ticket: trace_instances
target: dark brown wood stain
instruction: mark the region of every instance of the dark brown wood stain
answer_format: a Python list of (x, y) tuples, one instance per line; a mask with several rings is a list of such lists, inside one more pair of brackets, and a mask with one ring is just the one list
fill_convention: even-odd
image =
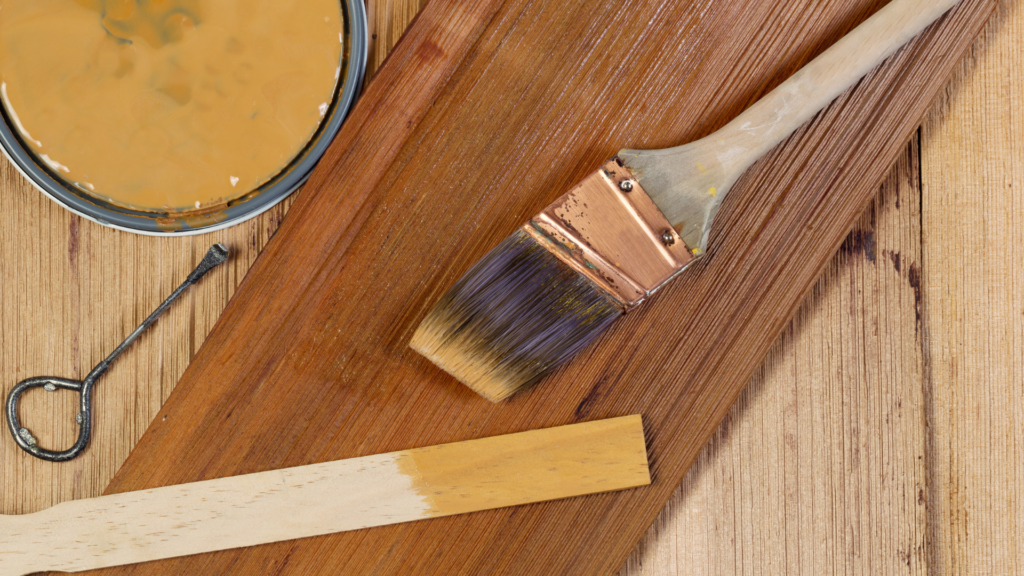
[(875, 0), (759, 2), (637, 0), (570, 3), (543, 0), (431, 1), (393, 52), (159, 415), (107, 491), (120, 492), (636, 413), (644, 417), (655, 484), (647, 488), (203, 555), (96, 572), (124, 574), (590, 574), (615, 572), (650, 524), (859, 216), (937, 92), (994, 7), (992, 0), (968, 0), (760, 162), (736, 185), (719, 217), (707, 257), (538, 387), (495, 406), (458, 384), (406, 346), (426, 311), (467, 268), (525, 220), (622, 147), (666, 147), (711, 133), (883, 4)]

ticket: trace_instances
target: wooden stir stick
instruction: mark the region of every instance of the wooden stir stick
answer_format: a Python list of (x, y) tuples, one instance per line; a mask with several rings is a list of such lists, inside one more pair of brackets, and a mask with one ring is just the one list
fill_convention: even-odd
[(640, 415), (622, 417), (435, 446), (67, 502), (33, 514), (0, 517), (0, 576), (16, 576), (47, 570), (74, 572), (266, 543), (641, 486), (651, 483)]

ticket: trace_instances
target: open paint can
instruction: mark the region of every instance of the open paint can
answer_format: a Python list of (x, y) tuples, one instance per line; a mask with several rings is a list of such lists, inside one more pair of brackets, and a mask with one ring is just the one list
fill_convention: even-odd
[[(334, 21), (340, 52), (338, 67), (330, 71), (334, 78), (323, 94), (334, 99), (315, 106), (320, 117), (306, 123), (313, 136), (300, 136), (283, 162), (265, 176), (241, 183), (236, 194), (224, 194), (219, 200), (193, 206), (140, 206), (106, 197), (88, 181), (71, 179), (61, 157), (44, 154), (40, 142), (30, 134), (32, 127), (18, 113), (18, 106), (11, 106), (6, 85), (2, 86), (4, 99), (0, 104), (0, 149), (19, 171), (41, 192), (68, 210), (105, 226), (145, 235), (184, 235), (205, 233), (235, 225), (268, 210), (301, 186), (336, 135), (360, 91), (366, 67), (368, 36), (364, 0), (340, 0), (341, 23)], [(148, 39), (150, 44), (173, 41), (205, 24), (204, 19), (212, 12), (223, 9), (223, 3), (204, 14), (198, 11), (199, 0), (182, 0), (179, 12), (155, 14), (153, 6), (170, 5), (132, 0), (75, 0), (75, 4), (93, 9), (116, 48), (125, 51), (137, 50)], [(169, 60), (176, 68), (161, 81), (163, 92), (184, 101), (199, 98), (188, 91), (183, 97), (173, 75), (180, 67), (175, 56)], [(160, 77), (160, 70), (147, 60), (128, 70), (151, 79)], [(252, 94), (277, 98), (292, 87), (279, 80), (271, 91), (265, 86)], [(116, 74), (124, 75), (115, 57), (100, 55)], [(229, 36), (228, 52), (241, 52), (242, 43)], [(284, 66), (290, 66), (298, 53), (287, 52)], [(252, 97), (253, 118), (262, 111)], [(254, 138), (249, 145), (260, 151), (261, 142)], [(250, 49), (267, 51), (266, 47), (254, 42)], [(223, 88), (206, 81), (205, 88), (211, 90)], [(230, 175), (230, 186), (235, 186), (239, 178)], [(174, 23), (175, 28), (159, 27), (166, 22)], [(290, 45), (286, 44), (278, 52), (287, 51)], [(329, 19), (318, 15), (316, 21)], [(334, 62), (331, 55), (325, 63)]]

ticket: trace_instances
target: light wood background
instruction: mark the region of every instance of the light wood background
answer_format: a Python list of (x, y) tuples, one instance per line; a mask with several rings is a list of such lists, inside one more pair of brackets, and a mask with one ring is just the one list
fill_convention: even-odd
[[(1015, 490), (1024, 465), (1016, 439), (1024, 434), (1024, 231), (1016, 224), (1024, 218), (1024, 77), (1024, 13), (1015, 1), (1003, 0), (1000, 10), (895, 167), (880, 193), (650, 532), (622, 570), (627, 575), (769, 573), (952, 573), (1011, 574), (1024, 568), (1024, 501)], [(55, 466), (22, 454), (5, 434), (0, 442), (0, 514), (28, 513), (70, 499), (99, 495), (165, 400), (246, 271), (287, 212), (287, 203), (248, 223), (199, 238), (145, 238), (106, 229), (65, 212), (25, 183), (7, 162), (0, 160), (0, 388), (4, 395), (19, 380), (36, 374), (81, 378), (176, 286), (213, 241), (227, 242), (237, 256), (194, 288), (121, 358), (97, 386), (93, 444), (74, 462)], [(24, 397), (23, 419), (46, 446), (63, 448), (73, 443), (76, 398), (70, 394), (37, 392)], [(368, 8), (374, 42), (369, 60), (373, 70), (420, 8), (421, 0), (370, 0)]]

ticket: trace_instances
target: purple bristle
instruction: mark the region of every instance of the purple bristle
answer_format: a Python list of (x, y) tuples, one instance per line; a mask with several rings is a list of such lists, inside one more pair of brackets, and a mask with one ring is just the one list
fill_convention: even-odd
[(588, 279), (571, 268), (522, 230), (517, 230), (470, 269), (433, 308), (414, 336), (411, 346), (482, 395), (496, 401), (533, 382), (574, 355), (591, 342), (623, 313), (623, 308)]

